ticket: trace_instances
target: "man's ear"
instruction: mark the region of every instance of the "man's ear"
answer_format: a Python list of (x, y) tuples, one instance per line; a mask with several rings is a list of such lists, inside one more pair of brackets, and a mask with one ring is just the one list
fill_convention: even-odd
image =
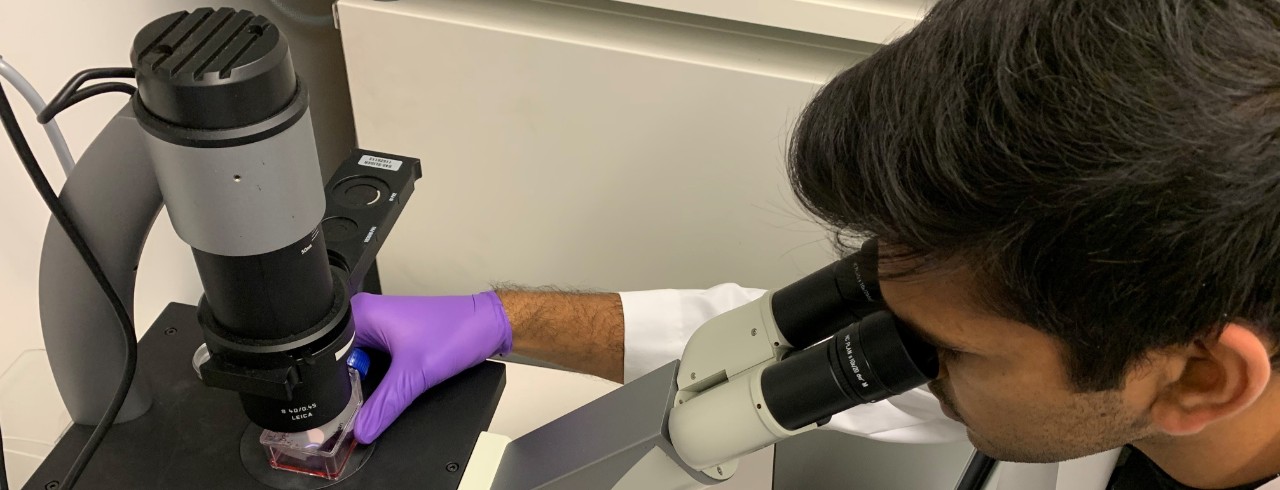
[(1185, 364), (1172, 381), (1161, 391), (1151, 409), (1152, 422), (1164, 432), (1171, 435), (1187, 435), (1199, 432), (1212, 422), (1231, 416), (1250, 406), (1261, 394), (1271, 379), (1272, 370), (1266, 344), (1259, 334), (1240, 324), (1227, 324), (1218, 337), (1199, 341), (1184, 350)]

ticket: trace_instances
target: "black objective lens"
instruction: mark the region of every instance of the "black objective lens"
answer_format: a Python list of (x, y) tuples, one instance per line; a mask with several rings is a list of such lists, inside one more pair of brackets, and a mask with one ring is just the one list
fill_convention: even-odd
[(922, 385), (938, 375), (937, 349), (922, 340), (887, 311), (878, 311), (838, 332), (829, 339), (766, 368), (762, 374), (762, 393), (771, 413), (780, 425), (790, 430), (795, 430), (855, 406), (879, 401)]

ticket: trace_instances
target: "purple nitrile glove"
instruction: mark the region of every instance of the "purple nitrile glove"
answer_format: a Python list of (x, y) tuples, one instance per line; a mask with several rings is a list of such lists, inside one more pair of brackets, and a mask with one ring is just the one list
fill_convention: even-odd
[(357, 441), (363, 444), (370, 444), (423, 392), (492, 356), (509, 354), (512, 348), (512, 330), (502, 304), (495, 292), (489, 291), (470, 296), (385, 296), (362, 293), (355, 295), (351, 301), (355, 330), (355, 347), (376, 349), (388, 353), (391, 358), (389, 369), (378, 387), (361, 408), (355, 419), (354, 430)]

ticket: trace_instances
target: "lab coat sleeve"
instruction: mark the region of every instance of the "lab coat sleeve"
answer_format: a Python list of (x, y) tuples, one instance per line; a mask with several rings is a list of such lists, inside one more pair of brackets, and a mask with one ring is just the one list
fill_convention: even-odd
[[(711, 318), (761, 297), (766, 290), (746, 288), (733, 284), (721, 284), (705, 290), (686, 290), (668, 289), (620, 293), (624, 312), (625, 339), (624, 380), (630, 382), (680, 357), (688, 340), (696, 329)], [(926, 443), (953, 442), (966, 438), (964, 426), (943, 416), (936, 399), (926, 388), (922, 387), (878, 403), (862, 405), (835, 415), (823, 428), (889, 442)]]

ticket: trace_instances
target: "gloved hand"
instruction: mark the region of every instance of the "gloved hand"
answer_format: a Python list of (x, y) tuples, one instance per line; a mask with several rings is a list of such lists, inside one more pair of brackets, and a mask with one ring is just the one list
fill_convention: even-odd
[(441, 296), (435, 297), (385, 296), (362, 293), (353, 296), (351, 303), (355, 328), (355, 347), (370, 348), (388, 353), (391, 359), (387, 374), (356, 416), (354, 430), (357, 441), (363, 444), (370, 444), (422, 393), (443, 381), (495, 355), (509, 354), (512, 348), (512, 330), (502, 304), (495, 292), (490, 291), (470, 296)]

